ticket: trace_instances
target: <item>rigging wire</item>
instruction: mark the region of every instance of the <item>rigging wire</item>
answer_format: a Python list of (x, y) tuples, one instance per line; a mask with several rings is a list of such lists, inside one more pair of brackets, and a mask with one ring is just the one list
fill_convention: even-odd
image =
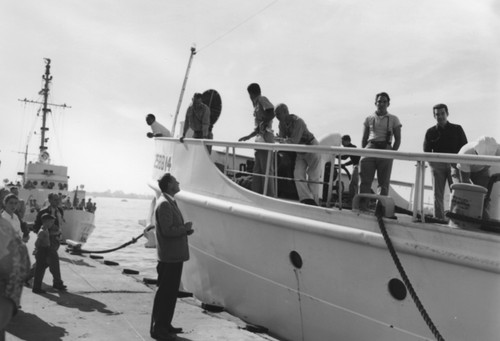
[(197, 53), (198, 53), (207, 48), (219, 40), (220, 40), (234, 31), (240, 27), (266, 10), (272, 6), (280, 0), (275, 0), (257, 12), (253, 14), (223, 34), (204, 46), (197, 51)]

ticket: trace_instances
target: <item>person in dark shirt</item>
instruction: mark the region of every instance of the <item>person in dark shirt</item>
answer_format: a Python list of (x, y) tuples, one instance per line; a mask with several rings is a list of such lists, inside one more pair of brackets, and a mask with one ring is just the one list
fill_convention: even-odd
[[(464, 131), (460, 125), (450, 123), (448, 120), (448, 107), (444, 104), (438, 104), (433, 107), (433, 111), (437, 124), (428, 129), (425, 135), (423, 146), (424, 152), (446, 153), (457, 154), (460, 150), (462, 146), (468, 142)], [(445, 185), (447, 181), (449, 187), (453, 183), (459, 183), (459, 173), (455, 164), (435, 162), (429, 162), (433, 178), (434, 204), (434, 216), (440, 219), (444, 219), (444, 209), (443, 202)]]
[[(342, 168), (346, 169), (347, 166), (352, 165), (353, 167), (349, 185), (349, 196), (351, 200), (358, 193), (359, 171), (358, 167), (360, 159), (360, 156), (350, 155), (344, 155), (340, 158), (344, 160), (348, 158), (351, 159), (342, 165)], [(341, 141), (343, 147), (352, 148), (357, 148), (356, 145), (351, 143), (351, 139), (349, 135), (343, 135)]]

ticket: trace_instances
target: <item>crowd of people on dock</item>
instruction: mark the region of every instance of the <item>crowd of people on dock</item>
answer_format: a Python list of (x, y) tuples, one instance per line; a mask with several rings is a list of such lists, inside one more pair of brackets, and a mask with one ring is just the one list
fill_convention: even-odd
[[(33, 224), (30, 228), (25, 220), (26, 206), (25, 201), (19, 198), (19, 191), (15, 185), (9, 188), (0, 188), (0, 323), (0, 340), (3, 340), (5, 326), (18, 309), (23, 286), (32, 287), (33, 293), (42, 294), (46, 292), (42, 287), (43, 278), (47, 267), (52, 274), (53, 282), (52, 287), (57, 290), (66, 290), (67, 288), (62, 279), (58, 252), (61, 242), (61, 225), (65, 221), (64, 214), (65, 210), (75, 208), (95, 212), (95, 204), (89, 199), (76, 202), (77, 206), (68, 206), (69, 197), (62, 203), (63, 196), (59, 193), (49, 193), (45, 207), (38, 210)], [(36, 234), (33, 253), (35, 261), (31, 266), (26, 244), (29, 240), (31, 231)]]
[(60, 205), (59, 194), (53, 193), (48, 195), (49, 204), (38, 212), (32, 229), (37, 235), (34, 252), (36, 262), (31, 266), (26, 244), (30, 238), (30, 229), (24, 219), (26, 206), (23, 200), (18, 198), (17, 187), (10, 187), (10, 193), (6, 193), (6, 188), (2, 189), (1, 197), (0, 240), (0, 341), (4, 339), (4, 329), (9, 320), (18, 311), (23, 285), (31, 286), (30, 280), (33, 278), (32, 291), (38, 294), (46, 292), (42, 289), (42, 282), (46, 268), (50, 268), (53, 278), (53, 288), (60, 290), (67, 290), (61, 278), (58, 252), (61, 236), (60, 224), (64, 219), (64, 212)]

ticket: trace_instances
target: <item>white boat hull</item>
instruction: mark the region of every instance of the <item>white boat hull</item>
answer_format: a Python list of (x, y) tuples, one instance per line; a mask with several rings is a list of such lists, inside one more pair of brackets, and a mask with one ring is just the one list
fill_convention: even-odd
[[(307, 206), (258, 195), (238, 186), (212, 166), (203, 146), (183, 145), (157, 140), (157, 156), (162, 155), (168, 162), (156, 165), (156, 176), (166, 171), (172, 172), (180, 182), (182, 191), (175, 196), (187, 220), (194, 222), (195, 233), (189, 238), (191, 258), (185, 265), (182, 284), (203, 302), (219, 305), (246, 321), (269, 328), (271, 334), (286, 340), (326, 341), (333, 340), (435, 340), (409, 295), (400, 301), (389, 292), (389, 281), (400, 277), (384, 241), (374, 216), (350, 211)], [(500, 235), (455, 229), (443, 225), (412, 222), (400, 216), (397, 220), (385, 219), (386, 225), (402, 263), (419, 297), (444, 340), (497, 340), (500, 333), (498, 318), (500, 314)], [(300, 268), (291, 263), (291, 252), (296, 252), (304, 263)]]
[(94, 214), (86, 211), (80, 210), (64, 210), (64, 221), (61, 228), (63, 240), (72, 240), (82, 244), (87, 242), (88, 239), (92, 233), (95, 228), (94, 220), (95, 216)]
[[(63, 241), (69, 239), (81, 243), (85, 243), (88, 239), (95, 228), (95, 222), (94, 224), (95, 214), (84, 210), (70, 209), (64, 209), (64, 220), (61, 227)], [(49, 193), (58, 193), (60, 192), (38, 189), (28, 190), (24, 189), (20, 189), (19, 193), (20, 198), (24, 200), (26, 204), (26, 210), (24, 220), (29, 224), (33, 224), (39, 209), (47, 200)], [(64, 192), (64, 194), (71, 195), (67, 192)], [(35, 203), (36, 207), (32, 204)]]

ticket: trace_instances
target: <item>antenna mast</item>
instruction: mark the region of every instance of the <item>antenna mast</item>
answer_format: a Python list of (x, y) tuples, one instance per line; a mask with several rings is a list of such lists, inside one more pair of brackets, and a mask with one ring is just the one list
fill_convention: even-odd
[(191, 52), (187, 68), (180, 95), (174, 119), (173, 125), (171, 130), (172, 132), (172, 136), (175, 136), (175, 129), (177, 120), (181, 105), (187, 81), (193, 58), (196, 53), (196, 49), (193, 45), (190, 50)]
[(62, 105), (56, 104), (48, 103), (49, 90), (49, 85), (53, 77), (50, 74), (50, 67), (51, 59), (47, 58), (43, 58), (46, 64), (45, 69), (45, 73), (42, 77), (44, 84), (43, 89), (38, 93), (43, 96), (43, 102), (40, 102), (26, 99), (19, 99), (17, 100), (26, 103), (43, 104), (42, 111), (43, 115), (42, 116), (41, 139), (41, 143), (39, 148), (41, 153), (47, 150), (45, 134), (46, 131), (49, 130), (46, 125), (47, 114), (51, 112), (49, 106), (53, 106), (67, 108), (72, 108), (63, 103)]

